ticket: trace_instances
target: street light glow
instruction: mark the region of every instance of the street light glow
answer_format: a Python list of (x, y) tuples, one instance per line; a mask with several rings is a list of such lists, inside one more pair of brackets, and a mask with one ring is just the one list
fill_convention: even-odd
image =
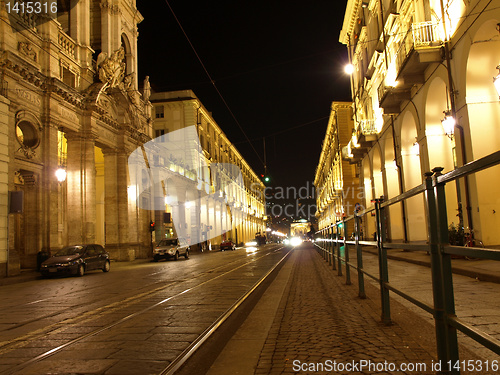
[(59, 182), (64, 182), (66, 179), (67, 173), (65, 169), (63, 168), (58, 168), (55, 173), (56, 177)]
[(498, 95), (499, 95), (500, 98), (500, 65), (499, 65), (495, 68), (498, 69), (499, 74), (495, 77), (493, 78), (493, 82)]
[(443, 120), (441, 121), (445, 134), (451, 138), (452, 138), (454, 134), (455, 120), (450, 111), (444, 111), (445, 116)]
[(354, 66), (351, 64), (347, 64), (344, 68), (345, 73), (349, 75), (353, 74), (354, 70)]

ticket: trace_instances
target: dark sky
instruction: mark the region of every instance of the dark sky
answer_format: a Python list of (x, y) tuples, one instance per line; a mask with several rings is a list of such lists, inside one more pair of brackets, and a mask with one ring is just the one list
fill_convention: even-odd
[[(151, 84), (156, 91), (192, 89), (219, 125), (257, 174), (263, 173), (263, 138), (266, 137), (266, 151), (268, 171), (274, 186), (305, 186), (307, 182), (312, 183), (327, 125), (331, 101), (350, 100), (349, 81), (342, 68), (347, 62), (347, 48), (338, 42), (347, 1), (323, 0), (284, 1), (280, 0), (226, 1), (201, 1), (169, 0), (170, 5), (230, 110), (226, 106), (211, 82), (176, 21), (165, 0), (153, 1), (140, 0), (136, 4), (145, 19), (139, 26), (139, 80), (149, 74)], [(240, 129), (237, 122), (241, 125), (259, 155), (258, 157)]]

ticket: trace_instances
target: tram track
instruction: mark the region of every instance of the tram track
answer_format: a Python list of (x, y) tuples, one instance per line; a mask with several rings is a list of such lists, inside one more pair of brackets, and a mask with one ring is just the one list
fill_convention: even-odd
[[(96, 321), (105, 317), (122, 314), (120, 318), (91, 331), (83, 334), (63, 344), (55, 346), (0, 373), (1, 374), (11, 374), (20, 373), (26, 367), (45, 360), (54, 355), (61, 352), (82, 341), (105, 333), (118, 326), (148, 313), (180, 297), (194, 292), (209, 284), (228, 276), (245, 267), (251, 266), (266, 257), (281, 250), (281, 247), (277, 249), (268, 249), (264, 255), (242, 258), (209, 269), (197, 274), (190, 273), (181, 280), (162, 285), (144, 292), (88, 311), (79, 316), (61, 321), (19, 337), (0, 347), (0, 357), (9, 351), (20, 348), (30, 342), (63, 331), (69, 327), (77, 330), (78, 327), (95, 325)], [(252, 288), (240, 298), (192, 342), (188, 345), (184, 351), (163, 370), (160, 374), (171, 374), (172, 366), (184, 363), (189, 357), (231, 314), (255, 289), (287, 256), (289, 251), (276, 262), (269, 271), (264, 274)], [(166, 298), (162, 298), (161, 294), (172, 289), (177, 289)], [(136, 306), (142, 307), (136, 311), (128, 313), (128, 309)], [(161, 298), (156, 302), (151, 302), (155, 298)], [(195, 285), (185, 287), (186, 283)], [(155, 285), (159, 283), (152, 283), (147, 286)], [(147, 307), (142, 306), (147, 303)]]
[[(165, 289), (176, 283), (178, 283), (198, 279), (223, 269), (231, 267), (234, 263), (248, 263), (246, 258), (241, 259), (237, 259), (199, 273), (192, 271), (184, 276), (184, 278), (168, 284), (166, 285), (164, 281), (157, 281), (143, 285), (138, 289), (133, 290), (128, 293), (132, 297), (126, 297), (125, 301), (138, 296), (151, 294), (157, 291)], [(79, 308), (83, 308), (88, 306), (88, 302), (83, 302), (56, 311), (52, 313), (48, 314), (24, 321), (6, 328), (0, 332), (6, 332), (21, 328), (35, 322), (45, 319), (49, 319)], [(52, 301), (61, 297), (52, 297), (25, 303), (17, 306), (12, 306), (11, 308), (20, 307), (37, 303)], [(156, 271), (144, 276), (145, 279), (166, 272), (163, 270), (161, 271)], [(105, 309), (113, 306), (116, 303), (111, 303), (96, 309)], [(91, 302), (94, 304), (98, 304), (106, 299), (106, 297)], [(3, 343), (0, 342), (0, 356), (2, 352)], [(123, 303), (124, 299), (121, 295), (118, 302)], [(145, 290), (147, 291), (137, 294), (138, 290)], [(88, 292), (88, 288), (84, 291)]]

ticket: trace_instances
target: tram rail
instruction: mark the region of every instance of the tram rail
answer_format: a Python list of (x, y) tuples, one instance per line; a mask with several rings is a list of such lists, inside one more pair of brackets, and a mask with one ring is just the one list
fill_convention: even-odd
[[(60, 345), (55, 346), (11, 366), (0, 372), (0, 374), (18, 374), (23, 373), (23, 369), (46, 360), (58, 353), (71, 349), (75, 344), (107, 334), (114, 328), (128, 322), (138, 319), (183, 296), (194, 295), (205, 287), (222, 281), (222, 284), (229, 279), (238, 271), (245, 272), (245, 267), (256, 267), (255, 264), (274, 253), (281, 251), (284, 247), (279, 247), (265, 250), (255, 256), (236, 259), (198, 273), (192, 271), (186, 274), (182, 280), (167, 283), (161, 282), (155, 282), (147, 284), (149, 290), (138, 294), (131, 291), (126, 298), (88, 310), (80, 315), (56, 322), (47, 326), (30, 332), (0, 345), (0, 358), (10, 351), (22, 348), (32, 341), (45, 338), (49, 335), (58, 335), (54, 332), (62, 331), (69, 328), (75, 331), (82, 327), (96, 325), (101, 318), (105, 321), (113, 316), (119, 315), (116, 319), (88, 332), (82, 334)], [(159, 374), (172, 374), (189, 359), (194, 352), (216, 331), (241, 304), (247, 298), (267, 279), (287, 257), (290, 251), (280, 254), (278, 259), (273, 262), (243, 295), (233, 298), (237, 299), (195, 339), (188, 343), (174, 360), (164, 360), (168, 363)], [(69, 309), (76, 308), (72, 306), (38, 318), (37, 321), (56, 317)], [(29, 320), (7, 329), (11, 331), (26, 325), (34, 320)], [(176, 290), (166, 297), (161, 294), (171, 291), (175, 286)], [(76, 306), (83, 307), (84, 302)]]

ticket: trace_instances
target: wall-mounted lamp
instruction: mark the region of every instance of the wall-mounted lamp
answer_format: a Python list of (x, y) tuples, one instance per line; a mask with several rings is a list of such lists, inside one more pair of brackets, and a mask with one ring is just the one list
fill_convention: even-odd
[(367, 0), (363, 0), (361, 6), (362, 4), (362, 8), (367, 8), (369, 4), (369, 1)]
[(455, 121), (454, 117), (451, 115), (451, 111), (449, 110), (445, 110), (447, 111), (443, 111), (443, 112), (445, 116), (441, 121), (445, 134), (451, 139), (453, 139), (454, 135)]
[(354, 66), (351, 64), (347, 64), (344, 68), (345, 73), (349, 75), (353, 74), (354, 70)]
[(415, 141), (412, 147), (412, 154), (419, 156), (419, 144), (416, 138)]
[(58, 168), (55, 173), (57, 180), (61, 183), (65, 181), (66, 179), (67, 173), (65, 169), (63, 168)]
[(500, 99), (500, 65), (499, 65), (495, 68), (498, 69), (498, 75), (495, 77), (493, 77), (493, 82), (498, 95)]

